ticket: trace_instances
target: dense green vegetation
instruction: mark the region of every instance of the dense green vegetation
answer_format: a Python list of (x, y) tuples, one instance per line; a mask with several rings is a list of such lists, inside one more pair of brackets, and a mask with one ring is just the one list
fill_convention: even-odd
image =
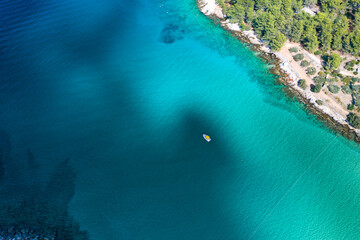
[[(284, 44), (286, 37), (292, 41), (301, 43), (308, 51), (319, 54), (319, 48), (323, 51), (335, 50), (339, 50), (353, 54), (358, 56), (360, 49), (360, 0), (217, 0), (218, 4), (222, 7), (225, 15), (231, 22), (237, 23), (242, 27), (246, 28), (253, 27), (258, 36), (269, 44), (272, 49), (276, 51)], [(303, 6), (315, 11), (319, 6), (320, 10), (313, 16), (303, 11)]]

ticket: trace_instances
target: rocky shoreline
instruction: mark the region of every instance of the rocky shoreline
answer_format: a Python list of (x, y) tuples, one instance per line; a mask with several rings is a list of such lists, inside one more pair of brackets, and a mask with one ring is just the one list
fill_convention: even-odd
[(296, 72), (292, 72), (290, 68), (285, 66), (285, 62), (282, 58), (281, 54), (273, 52), (260, 41), (252, 31), (241, 31), (237, 24), (232, 24), (225, 20), (220, 7), (216, 4), (215, 0), (197, 0), (197, 4), (200, 11), (205, 15), (214, 21), (215, 24), (219, 24), (226, 30), (243, 43), (244, 43), (253, 51), (258, 53), (258, 57), (264, 60), (269, 64), (273, 66), (270, 70), (272, 74), (279, 76), (278, 83), (287, 86), (284, 90), (290, 97), (294, 97), (305, 105), (308, 112), (314, 115), (325, 125), (334, 131), (334, 133), (339, 133), (347, 139), (360, 143), (360, 131), (354, 128), (341, 116), (335, 112), (331, 111), (328, 107), (322, 106), (316, 103), (316, 99), (305, 91), (298, 87), (296, 82), (291, 75), (296, 75)]

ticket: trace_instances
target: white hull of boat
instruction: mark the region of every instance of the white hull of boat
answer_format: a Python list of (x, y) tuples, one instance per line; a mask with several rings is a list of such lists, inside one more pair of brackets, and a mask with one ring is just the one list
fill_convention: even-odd
[(203, 138), (208, 142), (212, 141), (211, 140), (210, 136), (206, 134), (203, 134)]

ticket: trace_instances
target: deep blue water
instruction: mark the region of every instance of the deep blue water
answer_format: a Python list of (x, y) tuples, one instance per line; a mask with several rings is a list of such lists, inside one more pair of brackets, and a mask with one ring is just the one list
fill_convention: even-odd
[[(286, 97), (265, 64), (250, 51), (198, 11), (194, 0), (74, 1), (5, 0), (0, 2), (0, 127), (0, 155), (5, 173), (0, 182), (1, 205), (12, 206), (24, 201), (30, 205), (34, 202), (44, 200), (55, 208), (63, 210), (93, 239), (358, 239), (360, 228), (358, 217), (360, 213), (360, 155), (358, 146), (332, 133), (304, 111), (303, 106)], [(202, 133), (208, 133), (213, 139), (210, 143), (204, 142)]]

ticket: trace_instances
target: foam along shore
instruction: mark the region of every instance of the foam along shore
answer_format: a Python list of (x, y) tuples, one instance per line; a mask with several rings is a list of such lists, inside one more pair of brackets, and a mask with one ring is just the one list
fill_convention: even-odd
[[(257, 50), (266, 54), (270, 54), (276, 58), (277, 62), (276, 66), (281, 70), (285, 83), (291, 90), (296, 92), (306, 102), (308, 107), (312, 107), (313, 112), (325, 119), (324, 114), (330, 117), (333, 124), (327, 124), (331, 125), (337, 124), (336, 129), (342, 128), (342, 133), (347, 135), (349, 139), (351, 134), (345, 134), (345, 132), (350, 133), (355, 133), (358, 141), (360, 140), (360, 130), (353, 127), (345, 120), (348, 113), (346, 109), (346, 105), (339, 100), (339, 98), (324, 92), (316, 93), (311, 92), (309, 88), (305, 90), (301, 88), (297, 85), (298, 80), (304, 79), (309, 87), (313, 82), (299, 63), (293, 60), (293, 57), (289, 49), (293, 47), (297, 48), (305, 55), (307, 60), (313, 64), (318, 72), (322, 67), (320, 57), (314, 55), (303, 49), (300, 44), (287, 41), (279, 52), (274, 52), (261, 41), (257, 37), (253, 30), (246, 31), (242, 31), (237, 23), (230, 23), (229, 20), (225, 20), (221, 7), (216, 2), (216, 0), (197, 0), (198, 6), (201, 12), (205, 15), (209, 17), (218, 19), (224, 29), (230, 31), (241, 39), (250, 44)], [(341, 98), (344, 99), (350, 103), (351, 99), (349, 96), (342, 95)]]

